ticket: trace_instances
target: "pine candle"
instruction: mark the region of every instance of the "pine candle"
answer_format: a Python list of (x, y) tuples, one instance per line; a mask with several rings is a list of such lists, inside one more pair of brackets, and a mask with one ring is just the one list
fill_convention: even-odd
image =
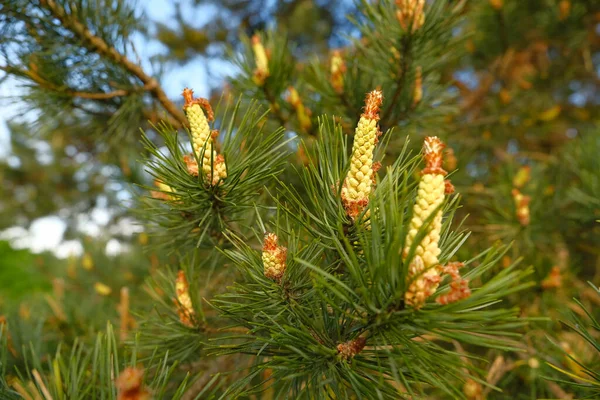
[(192, 140), (192, 145), (195, 157), (187, 156), (183, 158), (187, 166), (188, 172), (193, 175), (198, 175), (198, 167), (195, 158), (201, 160), (203, 173), (208, 179), (211, 185), (215, 186), (228, 176), (224, 157), (213, 150), (213, 141), (218, 131), (210, 131), (209, 122), (215, 118), (211, 107), (207, 100), (202, 98), (194, 99), (192, 90), (187, 88), (183, 90), (183, 96), (185, 101), (184, 108), (187, 117), (190, 124), (190, 129)]
[(344, 182), (341, 192), (341, 196), (343, 204), (348, 216), (354, 220), (361, 214), (368, 204), (373, 184), (374, 176), (373, 164), (374, 149), (380, 134), (378, 126), (379, 116), (379, 111), (383, 98), (381, 90), (375, 90), (367, 94), (365, 102), (365, 108), (356, 128), (350, 163), (350, 170)]
[(447, 188), (445, 180), (446, 171), (442, 169), (442, 153), (445, 146), (437, 137), (426, 137), (423, 148), (426, 167), (422, 172), (422, 177), (419, 183), (417, 195), (403, 253), (406, 258), (417, 236), (423, 225), (435, 211), (436, 213), (428, 225), (426, 234), (416, 246), (414, 257), (409, 267), (408, 279), (409, 287), (405, 295), (406, 304), (419, 309), (427, 298), (433, 294), (439, 285), (440, 277), (437, 267), (439, 263), (438, 257), (440, 253), (439, 243), (442, 224), (442, 212), (440, 208), (443, 202)]

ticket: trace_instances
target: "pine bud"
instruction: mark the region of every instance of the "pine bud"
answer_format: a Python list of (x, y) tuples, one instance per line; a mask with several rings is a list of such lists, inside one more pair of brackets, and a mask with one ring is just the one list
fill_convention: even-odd
[(530, 196), (523, 195), (518, 189), (514, 188), (512, 191), (512, 195), (515, 203), (516, 211), (516, 215), (518, 220), (521, 225), (525, 226), (529, 225), (530, 221), (530, 213), (529, 204), (531, 199)]
[(424, 302), (437, 288), (440, 280), (438, 271), (434, 268), (439, 264), (438, 257), (440, 253), (439, 242), (442, 224), (442, 210), (436, 211), (443, 203), (447, 187), (444, 177), (447, 173), (442, 168), (444, 144), (436, 137), (426, 137), (424, 144), (424, 157), (427, 165), (422, 172), (422, 177), (419, 183), (418, 190), (403, 254), (407, 256), (419, 231), (434, 212), (437, 212), (428, 226), (425, 237), (415, 247), (415, 258), (409, 267), (409, 287), (405, 296), (406, 303), (416, 308), (420, 308)]
[(558, 266), (554, 266), (547, 277), (541, 282), (542, 288), (547, 289), (558, 288), (562, 287), (562, 277), (560, 268)]
[(513, 186), (520, 189), (521, 188), (530, 181), (531, 177), (531, 167), (527, 166), (523, 166), (518, 170), (513, 179)]
[(379, 109), (382, 103), (383, 97), (381, 90), (374, 90), (368, 94), (366, 98), (364, 111), (360, 119), (356, 128), (350, 163), (350, 169), (342, 187), (341, 196), (343, 204), (348, 216), (354, 220), (358, 217), (368, 204), (373, 184), (373, 159), (375, 144), (377, 143), (380, 132), (377, 125), (379, 118)]
[(561, 0), (559, 4), (559, 20), (562, 21), (568, 18), (570, 14), (571, 8), (571, 2), (568, 0)]
[(264, 84), (265, 80), (270, 74), (268, 63), (268, 59), (267, 54), (259, 36), (258, 35), (254, 35), (251, 40), (252, 40), (252, 48), (254, 53), (256, 68), (254, 71), (254, 81), (257, 85), (261, 86)]
[(346, 66), (342, 54), (341, 50), (333, 50), (330, 60), (330, 68), (331, 76), (330, 81), (334, 90), (338, 93), (342, 93), (344, 88), (344, 74), (346, 71)]
[(107, 296), (111, 294), (112, 290), (110, 287), (105, 284), (100, 282), (96, 282), (94, 285), (94, 288), (97, 293), (103, 296)]
[(168, 194), (174, 192), (174, 190), (170, 186), (157, 179), (154, 181), (154, 185), (158, 188), (158, 191), (151, 191), (151, 196), (156, 199), (167, 201), (172, 200), (172, 195)]
[(407, 31), (411, 26), (411, 32), (413, 33), (424, 25), (425, 19), (425, 15), (424, 10), (425, 0), (396, 0), (396, 5), (398, 9), (396, 13), (397, 18), (404, 30)]
[(338, 353), (340, 357), (346, 360), (350, 360), (358, 354), (363, 350), (366, 344), (366, 339), (362, 337), (358, 337), (347, 342), (338, 344), (337, 347)]
[(289, 94), (287, 100), (294, 108), (296, 112), (297, 117), (301, 127), (304, 131), (309, 131), (311, 127), (310, 110), (306, 109), (297, 91), (294, 87), (290, 86), (288, 90)]
[(218, 131), (211, 131), (208, 122), (214, 119), (214, 114), (208, 100), (201, 98), (194, 99), (192, 90), (187, 88), (182, 92), (185, 100), (184, 109), (189, 122), (193, 148), (195, 156), (191, 155), (184, 156), (184, 161), (190, 174), (197, 176), (199, 168), (196, 159), (202, 160), (202, 170), (212, 186), (219, 184), (227, 175), (225, 161), (223, 156), (218, 154), (213, 148), (213, 139), (218, 135)]
[(180, 321), (185, 325), (192, 328), (194, 325), (195, 313), (189, 293), (189, 284), (185, 275), (184, 271), (180, 270), (179, 269), (175, 285), (176, 298), (175, 302)]
[(465, 383), (463, 387), (463, 392), (467, 398), (467, 399), (472, 400), (476, 400), (481, 398), (482, 392), (482, 385), (478, 382), (472, 379), (468, 379)]
[(501, 10), (503, 7), (503, 0), (489, 0), (490, 5), (495, 9), (497, 10)]
[(415, 85), (413, 95), (413, 107), (417, 105), (421, 102), (423, 96), (422, 79), (422, 70), (421, 66), (417, 66), (419, 67), (416, 67), (415, 78)]
[(279, 282), (284, 274), (286, 268), (287, 248), (278, 245), (278, 237), (272, 233), (266, 233), (264, 239), (262, 253), (262, 257), (264, 269), (264, 275), (268, 278)]
[(143, 370), (139, 368), (129, 367), (122, 371), (118, 378), (116, 380), (115, 385), (118, 390), (118, 400), (150, 400), (150, 393), (143, 385)]

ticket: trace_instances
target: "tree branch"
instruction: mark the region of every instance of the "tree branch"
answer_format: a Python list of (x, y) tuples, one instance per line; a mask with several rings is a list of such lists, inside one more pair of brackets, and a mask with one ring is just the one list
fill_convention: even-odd
[(138, 65), (130, 60), (124, 55), (118, 52), (115, 48), (110, 46), (101, 38), (95, 35), (80, 22), (69, 17), (66, 13), (64, 9), (53, 0), (40, 0), (40, 4), (47, 9), (68, 29), (81, 38), (101, 55), (124, 67), (128, 71), (139, 79), (148, 89), (151, 94), (165, 109), (170, 115), (182, 125), (187, 125), (187, 120), (184, 114), (168, 97), (162, 88), (155, 79), (149, 75)]

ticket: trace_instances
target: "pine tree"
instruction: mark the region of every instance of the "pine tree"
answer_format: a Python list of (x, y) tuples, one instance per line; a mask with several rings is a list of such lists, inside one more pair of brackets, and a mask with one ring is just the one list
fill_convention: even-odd
[[(67, 202), (91, 203), (110, 186), (101, 173), (102, 164), (119, 165), (115, 180), (129, 186), (133, 200), (127, 212), (145, 225), (136, 246), (122, 256), (107, 258), (102, 240), (87, 240), (82, 258), (37, 268), (53, 282), (21, 304), (3, 301), (0, 325), (0, 394), (5, 398), (183, 398), (368, 398), (593, 398), (597, 392), (597, 334), (597, 289), (584, 283), (598, 277), (600, 172), (597, 124), (598, 6), (592, 1), (495, 0), (474, 2), (407, 0), (359, 1), (353, 6), (312, 1), (284, 2), (273, 8), (282, 22), (314, 18), (331, 26), (268, 28), (263, 15), (249, 1), (241, 11), (241, 38), (225, 56), (240, 68), (227, 85), (206, 99), (183, 87), (180, 99), (169, 99), (159, 80), (135, 59), (130, 35), (145, 31), (144, 18), (126, 1), (15, 0), (1, 6), (3, 71), (28, 84), (24, 104), (40, 113), (36, 124), (11, 124), (12, 138), (24, 138), (40, 126), (39, 138), (55, 138), (54, 158), (68, 160), (67, 144), (93, 155), (84, 180), (98, 183), (82, 197), (67, 184), (49, 204), (2, 217), (6, 226), (60, 209)], [(178, 29), (160, 26), (157, 37), (173, 51), (159, 61), (181, 63), (195, 55), (223, 57), (222, 47), (212, 55), (209, 44), (228, 42), (233, 31), (222, 19), (233, 12), (230, 2), (222, 2), (221, 13), (202, 30), (195, 30), (178, 10)], [(33, 156), (30, 142), (15, 148), (27, 163), (3, 168), (15, 183), (23, 170), (27, 185), (43, 167)], [(19, 184), (2, 187), (8, 207), (19, 208)], [(352, 36), (330, 51), (319, 37), (335, 38), (343, 28)], [(86, 165), (64, 163), (45, 172), (70, 176)], [(345, 23), (336, 12), (338, 6), (353, 11)], [(38, 193), (52, 193), (52, 186), (33, 185)]]

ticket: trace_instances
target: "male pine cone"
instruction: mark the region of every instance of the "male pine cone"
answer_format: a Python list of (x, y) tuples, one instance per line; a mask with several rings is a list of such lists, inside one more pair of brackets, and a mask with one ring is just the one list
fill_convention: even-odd
[[(202, 98), (194, 99), (192, 90), (187, 88), (183, 92), (183, 96), (185, 101), (184, 108), (189, 122), (193, 148), (195, 156), (188, 156), (184, 157), (189, 172), (194, 175), (198, 175), (198, 166), (195, 158), (201, 161), (203, 173), (213, 187), (218, 184), (227, 177), (227, 172), (224, 157), (213, 150), (213, 135), (208, 124), (214, 117), (212, 109), (207, 100)], [(206, 110), (206, 115), (202, 109)]]
[[(415, 252), (408, 273), (408, 281), (409, 287), (405, 295), (406, 304), (415, 308), (420, 308), (429, 296), (435, 293), (440, 281), (440, 275), (438, 270), (439, 262), (438, 257), (441, 251), (439, 245), (442, 223), (442, 213), (441, 208), (447, 188), (444, 178), (447, 173), (442, 168), (442, 155), (445, 145), (436, 137), (426, 137), (423, 148), (426, 167), (422, 172), (422, 177), (419, 183), (417, 195), (403, 253), (406, 258), (414, 244)], [(416, 237), (427, 220), (426, 235), (415, 245)]]
[(374, 165), (373, 161), (374, 151), (380, 132), (377, 124), (379, 119), (379, 110), (383, 100), (383, 96), (381, 90), (375, 90), (367, 94), (364, 111), (360, 119), (356, 128), (350, 163), (350, 170), (343, 184), (341, 192), (341, 196), (344, 207), (349, 217), (354, 221), (361, 214), (368, 204), (373, 184), (374, 171), (373, 169)]

